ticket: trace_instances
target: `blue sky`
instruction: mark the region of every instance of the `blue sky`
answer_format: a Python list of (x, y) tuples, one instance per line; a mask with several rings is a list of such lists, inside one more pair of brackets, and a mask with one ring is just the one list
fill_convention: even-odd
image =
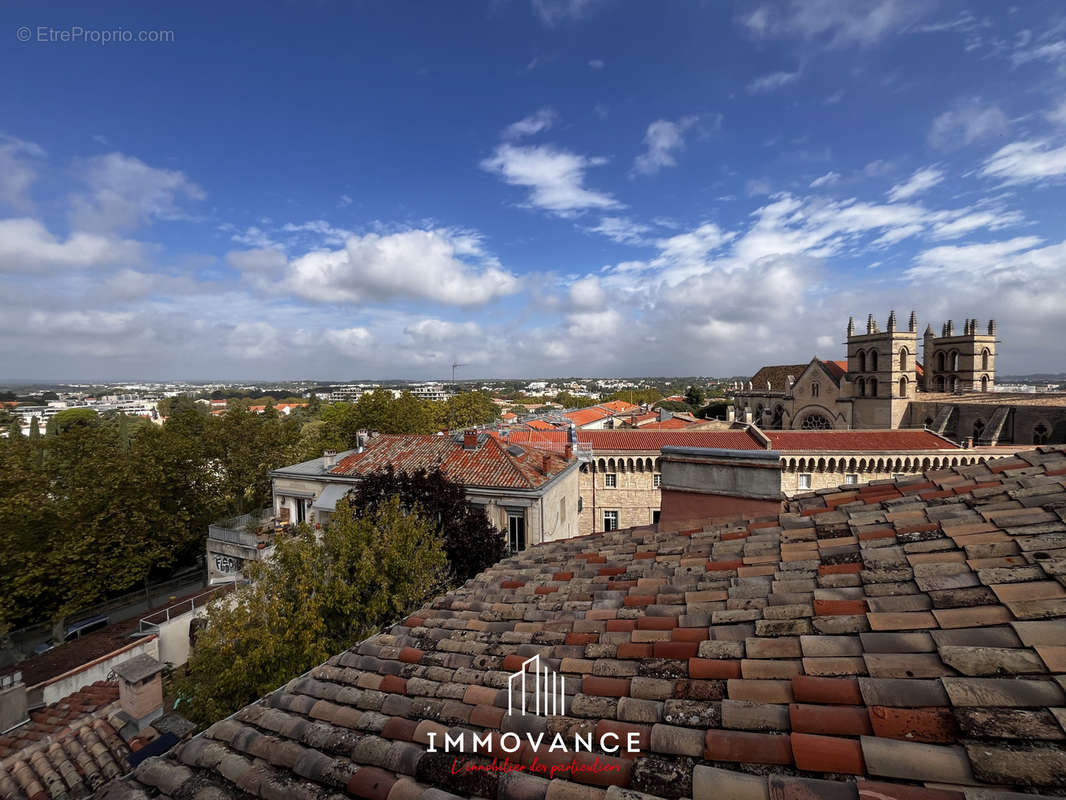
[[(141, 4), (7, 4), (0, 12), (0, 252), (0, 376), (7, 379), (298, 378), (440, 378), (457, 357), (467, 376), (750, 374), (762, 364), (839, 357), (847, 317), (918, 311), (920, 323), (996, 317), (1002, 339), (1000, 372), (1066, 371), (1060, 340), (1066, 328), (1066, 9), (1060, 4), (901, 0), (640, 3), (617, 0), (498, 0), (458, 3), (320, 1), (312, 3)], [(160, 32), (171, 41), (101, 43), (84, 39)]]

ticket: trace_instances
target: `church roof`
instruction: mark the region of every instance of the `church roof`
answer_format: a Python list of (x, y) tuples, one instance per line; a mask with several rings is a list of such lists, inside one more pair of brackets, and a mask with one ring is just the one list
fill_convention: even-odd
[[(101, 800), (155, 797), (365, 798), (595, 800), (752, 797), (917, 800), (1011, 800), (1020, 790), (1060, 794), (1066, 786), (1066, 452), (1060, 445), (982, 464), (796, 496), (778, 515), (679, 531), (644, 527), (549, 543), (518, 552), (401, 621), (314, 669), (98, 793)], [(502, 765), (501, 735), (634, 734), (640, 751), (632, 754), (534, 752), (526, 745), (510, 758), (511, 771), (490, 768), (492, 757), (427, 752), (430, 735), (487, 733)], [(565, 715), (508, 714), (508, 679), (534, 655), (566, 679)], [(567, 776), (549, 781), (530, 769), (535, 760)]]
[(797, 380), (809, 364), (801, 364), (797, 365), (784, 365), (764, 366), (751, 378), (752, 392), (764, 392), (769, 391), (777, 393), (785, 393), (788, 388), (787, 378), (790, 376)]

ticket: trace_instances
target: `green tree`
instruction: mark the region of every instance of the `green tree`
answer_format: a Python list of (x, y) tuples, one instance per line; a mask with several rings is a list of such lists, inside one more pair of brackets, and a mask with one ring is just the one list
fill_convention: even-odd
[(178, 693), (188, 702), (181, 711), (201, 723), (213, 721), (252, 701), (401, 617), (440, 587), (445, 559), (439, 538), (421, 515), (406, 513), (395, 497), (370, 514), (357, 515), (342, 503), (320, 538), (307, 526), (279, 541), (272, 559), (252, 566), (252, 583), (215, 603), (208, 612), (206, 627), (198, 634), (185, 676), (178, 681)]
[(49, 422), (49, 432), (61, 433), (78, 426), (90, 426), (95, 425), (100, 421), (96, 410), (85, 408), (74, 408), (60, 411), (55, 414)]
[(690, 385), (685, 392), (685, 401), (691, 408), (699, 408), (703, 406), (705, 399), (705, 393), (701, 388), (695, 385)]
[(458, 429), (491, 423), (498, 419), (499, 411), (496, 405), (487, 394), (478, 391), (462, 392), (454, 396), (447, 401), (446, 416), (447, 426), (452, 429)]
[(618, 400), (632, 403), (638, 405), (652, 404), (661, 399), (662, 395), (657, 389), (651, 388), (635, 389), (620, 390), (613, 393), (604, 398), (604, 402), (609, 401)]
[(463, 488), (449, 480), (439, 469), (432, 472), (421, 470), (412, 473), (396, 472), (389, 466), (385, 470), (363, 477), (349, 499), (357, 515), (373, 514), (397, 496), (405, 509), (417, 509), (434, 524), (434, 532), (442, 537), (446, 554), (453, 573), (460, 580), (466, 580), (503, 558), (505, 550), (504, 536), (490, 522), (483, 509), (468, 500)]

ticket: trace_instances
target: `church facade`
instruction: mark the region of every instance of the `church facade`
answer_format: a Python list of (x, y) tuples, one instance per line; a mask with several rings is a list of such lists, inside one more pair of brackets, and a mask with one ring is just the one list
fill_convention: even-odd
[(753, 423), (766, 430), (803, 429), (869, 429), (928, 428), (953, 440), (981, 445), (1066, 442), (1066, 395), (994, 393), (997, 335), (995, 320), (981, 326), (976, 319), (967, 319), (958, 333), (951, 320), (943, 324), (938, 337), (928, 325), (919, 345), (916, 314), (912, 311), (906, 327), (898, 325), (894, 311), (890, 313), (883, 331), (871, 313), (863, 331), (857, 331), (853, 317), (847, 324), (845, 361), (824, 361), (816, 357), (806, 364), (763, 367), (735, 393), (730, 419)]

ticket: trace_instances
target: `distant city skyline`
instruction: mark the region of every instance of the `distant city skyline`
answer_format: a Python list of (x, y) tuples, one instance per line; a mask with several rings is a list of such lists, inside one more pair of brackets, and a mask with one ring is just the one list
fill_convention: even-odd
[[(625, 3), (620, 0), (488, 0), (463, 4), (343, 2), (266, 6), (245, 1), (221, 5), (52, 4), (2, 9), (0, 67), (11, 79), (0, 108), (0, 381), (280, 380), (344, 374), (378, 376), (335, 380), (447, 380), (457, 360), (467, 381), (550, 375), (750, 375), (762, 365), (842, 358), (845, 320), (918, 312), (919, 326), (996, 318), (1003, 342), (996, 358), (1000, 375), (1066, 372), (1061, 343), (1066, 317), (1066, 9), (1052, 0), (1006, 5), (988, 0), (776, 0), (711, 3)], [(91, 31), (153, 32), (143, 41), (63, 41), (72, 25)]]

